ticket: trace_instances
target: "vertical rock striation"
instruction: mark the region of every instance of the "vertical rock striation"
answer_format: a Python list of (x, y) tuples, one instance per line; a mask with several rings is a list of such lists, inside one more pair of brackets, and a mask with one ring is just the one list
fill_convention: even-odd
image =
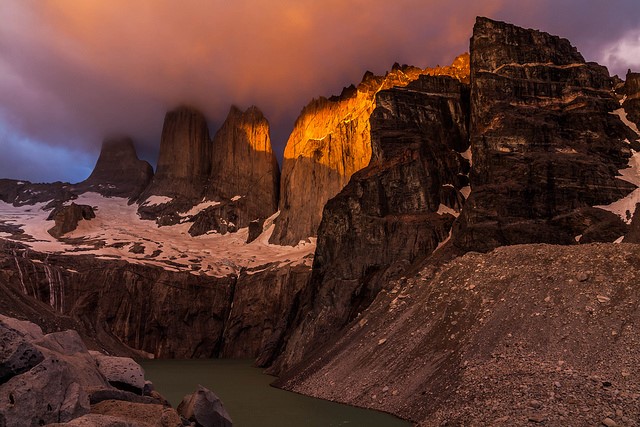
[(276, 158), (271, 146), (269, 122), (255, 105), (243, 112), (233, 105), (223, 125), (214, 136), (213, 144), (211, 172), (204, 195), (204, 199), (221, 201), (220, 205), (209, 209), (194, 217), (195, 227), (190, 231), (194, 236), (213, 229), (221, 232), (222, 222), (231, 223), (237, 228), (248, 227), (251, 220), (265, 219), (277, 211), (280, 173)]
[(423, 74), (464, 75), (469, 56), (463, 55), (457, 59), (452, 66), (425, 70), (414, 67), (394, 65), (393, 69), (384, 76), (376, 76), (369, 72), (365, 74), (361, 84), (344, 89), (340, 96), (315, 99), (304, 108), (297, 120), (285, 149), (282, 172), (280, 213), (270, 242), (285, 245), (295, 245), (301, 240), (316, 235), (325, 203), (334, 196), (346, 185), (353, 174), (369, 164), (372, 154), (369, 118), (375, 107), (375, 96), (379, 91), (396, 86), (405, 86)]
[(380, 290), (387, 285), (389, 276), (432, 253), (449, 235), (452, 225), (464, 202), (464, 197), (460, 190), (468, 185), (469, 162), (460, 153), (468, 150), (468, 86), (450, 77), (421, 76), (405, 88), (394, 88), (377, 93), (376, 108), (371, 116), (371, 132), (372, 146), (377, 154), (368, 167), (354, 174), (346, 187), (326, 204), (319, 230), (311, 283), (302, 295), (294, 326), (278, 368), (285, 369), (299, 362), (328, 340), (370, 305)]
[[(166, 114), (163, 127), (156, 173), (150, 184), (139, 198), (141, 216), (152, 220), (158, 218), (159, 224), (164, 225), (177, 223), (180, 219), (176, 212), (186, 210), (200, 199), (211, 170), (211, 143), (206, 119), (200, 112), (191, 107), (182, 106)], [(148, 199), (153, 196), (167, 197), (170, 202), (161, 204), (149, 203)]]
[(471, 175), (472, 192), (452, 235), (455, 245), (462, 249), (486, 251), (501, 245), (538, 242), (565, 244), (575, 243), (576, 236), (591, 232), (593, 240), (609, 240), (611, 236), (607, 229), (621, 226), (621, 220), (606, 215), (607, 225), (599, 228), (597, 223), (602, 214), (592, 206), (609, 204), (625, 196), (635, 188), (633, 184), (616, 178), (618, 170), (626, 167), (632, 151), (624, 140), (634, 135), (616, 116), (609, 113), (620, 107), (613, 93), (611, 80), (605, 67), (586, 62), (568, 40), (540, 32), (478, 17), (471, 41), (471, 141), (473, 164)]

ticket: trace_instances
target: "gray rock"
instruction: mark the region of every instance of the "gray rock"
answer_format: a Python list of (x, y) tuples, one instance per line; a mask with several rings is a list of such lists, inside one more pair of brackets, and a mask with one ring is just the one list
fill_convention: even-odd
[(179, 414), (190, 421), (195, 422), (200, 426), (205, 427), (232, 427), (232, 422), (230, 417), (219, 398), (214, 393), (203, 386), (199, 385), (197, 391), (190, 395), (185, 396), (177, 409)]
[(141, 395), (145, 385), (144, 372), (141, 366), (135, 362), (132, 358), (126, 357), (122, 357), (108, 356), (101, 353), (92, 352), (92, 355), (95, 359), (98, 369), (104, 376), (110, 384), (117, 388), (133, 392)]
[(6, 326), (4, 323), (0, 323), (0, 384), (3, 384), (15, 376), (23, 373), (29, 370), (44, 360), (42, 353), (22, 336), (19, 332)]

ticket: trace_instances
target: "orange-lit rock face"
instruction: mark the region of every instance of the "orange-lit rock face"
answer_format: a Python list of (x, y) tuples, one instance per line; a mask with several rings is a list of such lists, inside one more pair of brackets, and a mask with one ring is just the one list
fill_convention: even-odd
[(272, 243), (295, 245), (301, 240), (316, 234), (322, 215), (322, 210), (326, 202), (337, 194), (348, 182), (352, 174), (368, 165), (372, 155), (369, 118), (375, 107), (376, 92), (396, 86), (405, 86), (422, 74), (437, 75), (449, 75), (466, 82), (469, 78), (469, 54), (464, 54), (457, 58), (451, 66), (423, 69), (407, 66), (395, 66), (384, 76), (376, 76), (367, 71), (358, 87), (345, 88), (339, 97), (315, 99), (304, 108), (285, 147), (282, 176), (280, 208), (281, 212), (271, 239)]

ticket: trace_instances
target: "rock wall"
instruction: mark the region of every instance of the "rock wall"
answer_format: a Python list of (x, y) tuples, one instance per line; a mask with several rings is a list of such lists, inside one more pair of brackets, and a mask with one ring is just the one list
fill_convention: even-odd
[(238, 276), (214, 277), (183, 272), (173, 272), (147, 265), (130, 264), (124, 261), (97, 259), (91, 256), (69, 256), (40, 254), (15, 244), (0, 242), (0, 278), (3, 286), (19, 301), (21, 295), (44, 302), (58, 313), (80, 323), (88, 335), (107, 348), (117, 347), (117, 343), (163, 358), (206, 358), (223, 356), (227, 357), (272, 359), (297, 295), (309, 279), (311, 269), (303, 265), (269, 265), (243, 272)]
[(167, 112), (164, 121), (160, 145), (160, 149), (156, 173), (150, 185), (139, 199), (143, 201), (151, 195), (186, 198), (199, 198), (211, 171), (211, 144), (207, 122), (203, 114), (194, 108), (188, 107), (180, 107), (174, 110)]
[(297, 120), (285, 149), (282, 169), (281, 198), (279, 206), (280, 214), (276, 222), (276, 228), (271, 238), (271, 243), (294, 245), (301, 240), (316, 235), (325, 203), (334, 196), (346, 185), (353, 174), (369, 164), (372, 154), (369, 118), (375, 107), (375, 96), (379, 91), (396, 86), (405, 86), (422, 74), (445, 74), (457, 76), (463, 79), (468, 76), (468, 57), (464, 55), (457, 59), (452, 66), (425, 70), (407, 66), (394, 65), (393, 69), (384, 76), (376, 76), (369, 72), (365, 74), (361, 84), (344, 89), (340, 96), (315, 99), (304, 108)]
[(395, 88), (379, 92), (371, 119), (372, 144), (378, 154), (368, 167), (354, 174), (346, 187), (326, 204), (320, 226), (311, 282), (302, 297), (287, 346), (275, 369), (286, 369), (298, 363), (339, 332), (341, 328), (367, 308), (380, 290), (387, 285), (390, 276), (432, 253), (449, 235), (452, 225), (464, 202), (462, 190), (468, 183), (469, 162), (459, 153), (468, 150), (468, 86), (453, 78), (421, 76), (405, 88)]
[[(532, 242), (567, 244), (575, 243), (576, 236), (583, 235), (599, 221), (599, 213), (592, 209), (584, 221), (576, 218), (585, 214), (584, 208), (609, 204), (625, 196), (635, 188), (633, 184), (616, 178), (618, 170), (626, 167), (631, 151), (624, 138), (632, 139), (634, 135), (616, 116), (609, 113), (620, 107), (612, 91), (612, 84), (606, 68), (593, 63), (586, 63), (577, 50), (565, 39), (480, 17), (476, 23), (471, 41), (471, 141), (473, 164), (471, 175), (472, 192), (453, 233), (453, 243), (461, 249), (485, 251), (501, 245)], [(608, 229), (624, 226), (621, 220), (609, 216), (601, 232), (592, 232), (594, 241), (612, 239)]]
[[(225, 198), (230, 199), (239, 196), (245, 199), (247, 216), (251, 220), (259, 218), (267, 218), (277, 211), (280, 173), (278, 164), (271, 144), (269, 123), (260, 110), (253, 105), (244, 112), (232, 106), (227, 118), (214, 137), (212, 169), (206, 194), (207, 199)], [(248, 221), (239, 226), (244, 227), (248, 226)]]

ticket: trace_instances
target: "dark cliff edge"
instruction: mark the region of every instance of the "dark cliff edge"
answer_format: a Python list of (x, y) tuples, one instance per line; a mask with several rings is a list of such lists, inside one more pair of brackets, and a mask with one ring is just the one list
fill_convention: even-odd
[(353, 175), (348, 185), (325, 206), (319, 231), (311, 281), (298, 305), (295, 327), (288, 339), (284, 353), (274, 370), (285, 370), (307, 357), (368, 306), (393, 273), (430, 254), (448, 238), (452, 225), (464, 202), (461, 189), (468, 185), (467, 176), (470, 163), (459, 154), (468, 148), (468, 120), (465, 113), (468, 109), (468, 86), (450, 77), (422, 76), (405, 88), (391, 89), (377, 93), (376, 107), (371, 117), (372, 141), (378, 156), (369, 166)]
[[(424, 181), (415, 173), (404, 181), (400, 172), (406, 165), (393, 156), (385, 157), (383, 143), (380, 160), (354, 175), (343, 191), (325, 205), (310, 285), (304, 292), (287, 344), (270, 371), (282, 374), (275, 385), (301, 393), (390, 412), (428, 426), (482, 424), (509, 425), (543, 422), (552, 425), (595, 425), (609, 418), (627, 424), (638, 409), (628, 367), (640, 358), (634, 347), (601, 347), (594, 342), (629, 343), (637, 339), (631, 327), (621, 332), (620, 325), (637, 322), (635, 309), (627, 310), (637, 298), (637, 246), (596, 245), (588, 243), (618, 241), (630, 232), (624, 218), (601, 208), (630, 194), (637, 186), (618, 178), (634, 153), (635, 134), (614, 112), (621, 106), (606, 68), (586, 61), (566, 39), (478, 17), (471, 43), (470, 101), (459, 116), (469, 120), (469, 141), (439, 152), (422, 166), (431, 180)], [(454, 225), (431, 222), (440, 231), (425, 237), (425, 222), (415, 221), (416, 205), (399, 222), (380, 227), (380, 212), (402, 210), (415, 195), (433, 213), (433, 199), (452, 209)], [(406, 138), (390, 111), (402, 118), (401, 109), (393, 106), (383, 113), (391, 127), (371, 118), (372, 135), (382, 135), (389, 153), (403, 153), (401, 142), (418, 144), (419, 137)], [(446, 160), (448, 152), (460, 153), (470, 144), (471, 173)], [(613, 381), (622, 397), (619, 411), (606, 411), (615, 400), (608, 388)], [(405, 196), (398, 201), (385, 192), (388, 175), (396, 167), (392, 194)], [(579, 414), (563, 409), (579, 400), (586, 408)], [(444, 198), (434, 182), (455, 190)], [(589, 379), (595, 386), (587, 391), (576, 377)], [(465, 202), (460, 190), (469, 182), (471, 193)], [(419, 111), (422, 104), (414, 100), (408, 110)], [(552, 243), (561, 246), (539, 245), (510, 246), (525, 243)], [(391, 236), (414, 236), (416, 243)], [(461, 181), (441, 179), (451, 173)], [(440, 119), (432, 131), (447, 122)], [(637, 229), (637, 216), (630, 227)], [(438, 164), (436, 173), (428, 167)]]

